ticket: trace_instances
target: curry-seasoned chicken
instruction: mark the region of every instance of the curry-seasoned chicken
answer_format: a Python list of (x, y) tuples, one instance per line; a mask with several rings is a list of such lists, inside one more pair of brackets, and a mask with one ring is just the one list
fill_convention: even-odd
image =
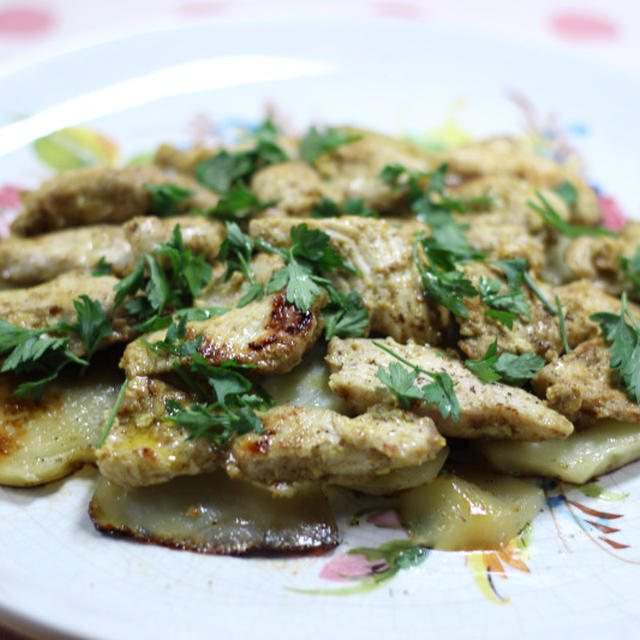
[(11, 225), (12, 232), (19, 235), (35, 235), (62, 228), (103, 223), (121, 223), (134, 217), (153, 213), (153, 196), (145, 184), (159, 185), (172, 184), (192, 192), (190, 196), (176, 206), (180, 212), (193, 208), (201, 208), (205, 210), (215, 207), (218, 200), (217, 195), (203, 187), (192, 178), (154, 166), (131, 166), (119, 169), (100, 167), (77, 170), (59, 174), (45, 182), (38, 189), (22, 193), (23, 209)]
[(379, 133), (350, 127), (344, 127), (339, 130), (358, 137), (355, 141), (341, 145), (319, 156), (313, 164), (323, 180), (334, 189), (334, 199), (341, 203), (351, 198), (358, 198), (364, 200), (365, 204), (382, 213), (402, 212), (407, 207), (403, 193), (382, 181), (379, 176), (381, 172), (387, 165), (400, 164), (412, 171), (425, 172), (435, 169), (438, 165), (429, 154), (410, 142), (389, 137)]
[[(184, 341), (190, 341), (202, 336), (198, 351), (209, 364), (216, 366), (233, 359), (238, 364), (255, 366), (259, 373), (285, 373), (301, 362), (304, 353), (312, 347), (320, 335), (323, 326), (320, 310), (327, 300), (320, 296), (308, 311), (300, 310), (286, 300), (286, 293), (280, 292), (266, 296), (262, 300), (253, 302), (244, 307), (233, 309), (223, 315), (202, 321), (187, 323)], [(174, 356), (154, 352), (139, 339), (127, 345), (120, 363), (128, 378), (144, 375), (156, 375), (172, 371), (174, 363), (182, 361)], [(163, 340), (167, 330), (161, 330), (143, 336), (151, 344)]]
[[(214, 267), (211, 280), (194, 302), (194, 306), (202, 308), (216, 307), (229, 308), (236, 307), (247, 292), (248, 282), (243, 272), (235, 271), (227, 280), (226, 275), (226, 265), (218, 264)], [(256, 284), (266, 286), (273, 273), (284, 267), (284, 260), (279, 256), (274, 254), (258, 253), (251, 259), (251, 269)]]
[[(535, 186), (523, 179), (509, 175), (497, 174), (492, 174), (479, 177), (466, 178), (461, 182), (447, 187), (446, 192), (453, 197), (464, 199), (471, 199), (486, 196), (490, 198), (491, 205), (476, 212), (472, 210), (463, 216), (471, 222), (477, 217), (485, 218), (489, 215), (496, 224), (501, 222), (518, 225), (522, 230), (531, 234), (537, 234), (545, 228), (546, 223), (539, 213), (530, 206), (530, 202), (538, 202)], [(539, 188), (541, 193), (562, 219), (568, 220), (571, 216), (570, 212), (565, 202), (554, 191), (544, 188)]]
[(598, 337), (584, 342), (569, 353), (550, 363), (538, 372), (532, 382), (534, 388), (537, 394), (546, 399), (547, 405), (566, 416), (577, 425), (586, 426), (599, 419), (608, 418), (620, 421), (640, 422), (640, 404), (629, 399), (624, 390), (617, 372), (611, 370), (610, 363), (611, 354), (602, 338)]
[(96, 267), (102, 258), (118, 271), (126, 271), (133, 261), (133, 253), (131, 245), (123, 228), (117, 225), (100, 224), (81, 228), (67, 229), (30, 237), (12, 235), (0, 242), (0, 275), (4, 281), (27, 286), (48, 281), (63, 273), (71, 271), (90, 271)]
[(162, 381), (142, 376), (130, 380), (110, 433), (97, 455), (99, 469), (106, 478), (126, 488), (161, 483), (176, 476), (205, 473), (223, 465), (231, 476), (274, 487), (312, 481), (336, 482), (413, 466), (432, 460), (446, 444), (430, 419), (388, 407), (375, 407), (361, 416), (350, 418), (330, 410), (285, 406), (276, 407), (260, 414), (263, 432), (246, 434), (235, 438), (228, 448), (217, 445), (209, 438), (189, 439), (189, 432), (162, 420), (167, 412), (165, 405), (170, 398), (186, 404), (188, 396)]
[(166, 218), (160, 218), (153, 216), (137, 217), (127, 222), (123, 226), (124, 232), (132, 248), (132, 259), (125, 273), (133, 268), (142, 255), (150, 253), (162, 243), (168, 242), (172, 239), (175, 226), (179, 225), (184, 246), (194, 254), (202, 254), (208, 262), (213, 263), (217, 260), (220, 247), (226, 236), (226, 231), (224, 225), (216, 219), (195, 215), (185, 215)]
[[(559, 321), (524, 284), (522, 289), (530, 306), (531, 318), (521, 317), (515, 320), (511, 330), (493, 318), (485, 316), (486, 307), (478, 297), (465, 299), (465, 305), (469, 312), (469, 318), (455, 317), (460, 329), (459, 348), (471, 359), (480, 359), (497, 337), (498, 343), (498, 353), (507, 352), (518, 354), (532, 352), (543, 357), (549, 362), (560, 356), (564, 351)], [(555, 307), (555, 294), (560, 300), (564, 314), (564, 320), (568, 344), (572, 348), (600, 333), (599, 325), (590, 319), (591, 315), (600, 311), (605, 311), (620, 314), (621, 304), (619, 300), (607, 294), (589, 281), (581, 280), (562, 286), (552, 287), (542, 282), (536, 283), (547, 300)], [(471, 263), (464, 266), (465, 275), (477, 285), (481, 277), (500, 280), (501, 272), (496, 267), (478, 263)], [(634, 305), (629, 308), (634, 315), (640, 312), (639, 308)]]
[(597, 225), (601, 219), (601, 213), (596, 194), (571, 168), (525, 150), (514, 140), (507, 138), (493, 138), (450, 150), (441, 154), (438, 159), (447, 164), (450, 171), (464, 179), (485, 176), (511, 176), (525, 180), (536, 189), (547, 188), (552, 189), (565, 182), (571, 182), (577, 193), (577, 204), (572, 208), (570, 221), (587, 225)]
[[(48, 282), (34, 287), (0, 291), (0, 318), (18, 326), (33, 329), (41, 329), (52, 326), (59, 322), (74, 324), (77, 319), (73, 301), (83, 294), (100, 303), (110, 321), (113, 332), (100, 343), (102, 348), (115, 343), (129, 341), (137, 334), (133, 326), (134, 322), (123, 307), (114, 308), (115, 293), (113, 288), (120, 281), (112, 276), (93, 277), (89, 274), (71, 272), (60, 276)], [(85, 355), (85, 345), (76, 334), (70, 334), (69, 349), (79, 356)]]
[(0, 274), (3, 280), (16, 284), (31, 285), (48, 281), (61, 274), (71, 271), (92, 271), (103, 258), (110, 265), (114, 274), (124, 276), (131, 272), (143, 254), (150, 253), (161, 244), (172, 239), (174, 227), (179, 223), (184, 246), (196, 254), (203, 254), (208, 262), (215, 263), (221, 245), (226, 236), (224, 225), (216, 219), (187, 215), (162, 218), (153, 216), (137, 217), (121, 225), (103, 224), (60, 230), (36, 236), (25, 237), (12, 235), (0, 243)]
[(234, 439), (226, 465), (229, 475), (273, 486), (283, 483), (289, 484), (308, 481), (342, 482), (351, 477), (384, 473), (396, 469), (415, 466), (433, 459), (445, 445), (445, 440), (438, 432), (432, 420), (427, 417), (418, 417), (409, 412), (382, 406), (373, 406), (361, 415), (351, 418), (327, 409), (314, 409), (280, 405), (261, 414), (263, 434), (250, 433)]
[(577, 238), (570, 243), (565, 252), (564, 256), (567, 266), (573, 277), (588, 279), (612, 295), (619, 295), (626, 289), (632, 297), (638, 297), (630, 281), (625, 279), (620, 263), (620, 258), (627, 258), (631, 259), (640, 247), (640, 222), (629, 222), (619, 234), (613, 237), (607, 236), (594, 237), (582, 236)]
[(324, 197), (330, 197), (334, 195), (330, 187), (322, 181), (317, 171), (312, 167), (300, 161), (291, 161), (268, 166), (258, 171), (253, 177), (251, 183), (251, 189), (262, 203), (273, 203), (270, 207), (259, 213), (257, 217), (306, 217), (310, 215), (312, 207)]
[[(319, 229), (329, 235), (331, 244), (337, 249), (344, 260), (358, 270), (358, 275), (337, 271), (328, 276), (339, 290), (345, 293), (355, 290), (359, 293), (370, 314), (370, 331), (389, 335), (402, 342), (412, 339), (433, 344), (440, 344), (449, 322), (448, 310), (426, 302), (412, 254), (415, 226), (405, 226), (395, 227), (390, 221), (352, 217), (304, 220), (310, 228)], [(290, 229), (303, 221), (298, 218), (253, 220), (250, 225), (250, 234), (277, 247), (290, 246)]]
[[(420, 401), (413, 401), (411, 408), (414, 413), (431, 417), (442, 434), (448, 437), (474, 438), (483, 437), (537, 441), (568, 436), (573, 430), (572, 424), (563, 416), (548, 407), (539, 399), (523, 390), (498, 383), (486, 383), (481, 381), (456, 358), (450, 357), (431, 347), (410, 343), (404, 346), (387, 337), (382, 343), (406, 360), (431, 372), (447, 372), (453, 381), (460, 409), (460, 419), (443, 418), (436, 406)], [(367, 339), (345, 339), (333, 338), (330, 342), (326, 360), (332, 372), (329, 381), (329, 387), (359, 413), (376, 404), (394, 404), (395, 398), (392, 391), (376, 377), (379, 368), (398, 361)], [(421, 373), (415, 383), (421, 387), (432, 379)]]

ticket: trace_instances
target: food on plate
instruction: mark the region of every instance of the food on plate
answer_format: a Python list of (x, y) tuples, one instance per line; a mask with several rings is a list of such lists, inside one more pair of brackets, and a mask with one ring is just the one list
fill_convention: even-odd
[(412, 143), (358, 128), (311, 128), (303, 137), (284, 137), (269, 120), (234, 147), (178, 149), (162, 144), (150, 166), (86, 169), (61, 173), (22, 195), (23, 207), (0, 246), (0, 353), (1, 357), (0, 484), (25, 487), (57, 479), (90, 462), (100, 471), (89, 513), (99, 531), (210, 554), (319, 552), (335, 547), (341, 540), (332, 510), (341, 491), (385, 497), (416, 544), (448, 550), (501, 547), (519, 533), (541, 509), (543, 498), (536, 476), (581, 483), (640, 458), (640, 307), (640, 236), (636, 222), (617, 233), (602, 228), (596, 193), (570, 168), (530, 153), (510, 138), (496, 138), (436, 153)]

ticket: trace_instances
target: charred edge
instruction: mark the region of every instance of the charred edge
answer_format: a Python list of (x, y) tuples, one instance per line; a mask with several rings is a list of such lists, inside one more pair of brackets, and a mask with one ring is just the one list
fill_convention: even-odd
[[(276, 548), (271, 546), (266, 542), (255, 543), (238, 548), (222, 545), (199, 545), (186, 540), (178, 541), (156, 536), (140, 531), (135, 531), (125, 526), (121, 527), (109, 524), (103, 525), (96, 520), (98, 509), (93, 509), (90, 505), (89, 514), (96, 529), (102, 533), (111, 537), (132, 540), (142, 544), (151, 544), (181, 551), (189, 551), (209, 555), (245, 557), (273, 557), (321, 555), (330, 551), (338, 546), (339, 540), (337, 532), (327, 525), (323, 534), (323, 539), (310, 544), (292, 544)], [(301, 536), (308, 540), (308, 536)]]

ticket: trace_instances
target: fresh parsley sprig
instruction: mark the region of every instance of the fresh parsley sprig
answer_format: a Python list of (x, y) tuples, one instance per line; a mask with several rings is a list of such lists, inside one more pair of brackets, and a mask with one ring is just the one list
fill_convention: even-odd
[(251, 217), (276, 203), (276, 201), (262, 202), (247, 186), (240, 182), (235, 186), (231, 187), (220, 199), (214, 208), (205, 211), (199, 210), (198, 214), (217, 218), (224, 221), (232, 221), (238, 223)]
[(518, 318), (523, 316), (527, 318), (531, 318), (530, 306), (527, 301), (521, 289), (511, 289), (505, 293), (501, 293), (502, 285), (500, 281), (496, 279), (489, 279), (484, 276), (479, 279), (478, 288), (482, 302), (486, 306), (485, 315), (495, 319), (509, 328), (513, 329), (513, 322)]
[[(168, 311), (191, 307), (194, 300), (211, 278), (212, 268), (202, 255), (195, 255), (184, 245), (179, 223), (175, 225), (171, 240), (161, 244), (150, 253), (141, 257), (133, 272), (114, 287), (116, 294), (114, 304), (116, 308), (123, 304), (129, 313), (140, 320), (137, 329), (144, 332), (166, 327), (172, 322)], [(154, 256), (159, 258), (164, 266), (157, 261)], [(134, 295), (142, 290), (142, 295)]]
[[(47, 384), (56, 379), (64, 368), (72, 363), (86, 367), (94, 353), (106, 337), (113, 332), (108, 318), (99, 302), (82, 294), (78, 299), (73, 301), (76, 312), (76, 323), (60, 322), (53, 326), (41, 329), (30, 329), (14, 325), (4, 320), (0, 320), (0, 356), (6, 356), (0, 371), (34, 379), (21, 383), (13, 393), (17, 397), (40, 399)], [(85, 358), (80, 358), (69, 349), (70, 334), (75, 335), (83, 341), (86, 354)]]
[(313, 164), (317, 158), (324, 154), (335, 149), (344, 144), (356, 141), (360, 139), (360, 135), (351, 133), (335, 128), (329, 127), (323, 130), (319, 130), (313, 125), (301, 140), (299, 148), (299, 155), (302, 160), (309, 164)]
[(429, 223), (433, 217), (443, 212), (467, 213), (471, 210), (492, 208), (493, 200), (487, 193), (469, 199), (457, 198), (445, 194), (446, 174), (448, 170), (447, 164), (442, 164), (435, 170), (431, 172), (422, 172), (412, 171), (400, 164), (392, 164), (385, 167), (378, 176), (382, 181), (392, 186), (397, 190), (405, 192), (412, 209), (416, 214), (419, 220)]
[[(623, 293), (621, 299), (621, 314), (606, 312), (601, 312), (591, 315), (590, 319), (600, 325), (605, 340), (609, 343), (610, 361), (610, 369), (618, 371), (625, 385), (629, 398), (636, 402), (640, 401), (640, 327), (628, 308), (627, 303), (627, 294)], [(627, 323), (625, 317), (630, 318), (631, 324)]]
[[(395, 393), (400, 406), (406, 409), (410, 408), (412, 401), (416, 400), (436, 405), (443, 418), (451, 417), (455, 422), (460, 416), (460, 407), (456, 396), (453, 381), (446, 371), (434, 373), (410, 362), (379, 342), (373, 341), (374, 345), (398, 360), (402, 365), (398, 363), (390, 363), (387, 371), (381, 366), (377, 370), (376, 377)], [(419, 387), (416, 383), (419, 373), (427, 376), (434, 381)], [(409, 367), (408, 371), (402, 364)]]
[(496, 356), (498, 343), (497, 338), (488, 348), (483, 357), (477, 360), (465, 359), (465, 365), (482, 381), (491, 383), (500, 381), (513, 386), (521, 387), (533, 377), (546, 363), (544, 359), (530, 352), (518, 355), (506, 352)]
[(369, 323), (369, 313), (360, 296), (357, 292), (353, 291), (346, 295), (340, 292), (333, 287), (327, 287), (330, 299), (329, 304), (321, 310), (325, 324), (325, 337), (328, 342), (333, 336), (350, 337), (358, 337), (363, 335)]
[(154, 214), (160, 217), (167, 217), (175, 215), (179, 212), (179, 206), (185, 202), (189, 197), (193, 195), (193, 191), (186, 189), (174, 184), (162, 184), (144, 183), (145, 187), (152, 197), (152, 210)]
[(260, 248), (279, 254), (283, 259), (286, 265), (272, 275), (267, 285), (267, 293), (273, 293), (287, 287), (286, 300), (305, 312), (322, 293), (322, 288), (330, 287), (331, 283), (324, 275), (339, 268), (357, 275), (358, 271), (343, 260), (337, 250), (330, 246), (330, 236), (319, 229), (310, 229), (305, 222), (290, 228), (291, 247), (281, 249), (275, 249), (261, 242)]
[(550, 314), (554, 316), (557, 314), (557, 310), (544, 295), (528, 272), (528, 263), (527, 259), (518, 258), (514, 259), (493, 260), (491, 263), (499, 267), (505, 273), (510, 291), (518, 291), (523, 283), (527, 285), (538, 299), (540, 300)]
[(562, 218), (538, 189), (535, 192), (539, 202), (528, 201), (527, 204), (530, 208), (540, 214), (540, 215), (546, 223), (568, 237), (574, 239), (581, 236), (601, 237), (602, 236), (618, 236), (617, 232), (612, 231), (600, 226), (596, 227), (590, 227), (582, 225), (576, 225), (569, 223)]
[[(174, 368), (188, 384), (191, 389), (196, 389), (206, 402), (192, 404), (187, 408), (175, 399), (169, 399), (166, 404), (167, 411), (166, 420), (191, 431), (190, 439), (204, 436), (212, 439), (221, 446), (232, 437), (252, 431), (262, 433), (262, 424), (255, 411), (263, 411), (273, 404), (273, 399), (261, 388), (254, 384), (241, 372), (255, 368), (251, 365), (240, 365), (233, 360), (224, 362), (218, 366), (210, 365), (198, 352), (191, 354), (188, 364), (175, 364)], [(205, 388), (200, 384), (200, 380), (205, 380)], [(213, 400), (206, 401), (211, 395)]]
[(227, 236), (220, 249), (218, 259), (226, 264), (225, 282), (229, 280), (232, 274), (237, 271), (242, 272), (248, 281), (245, 293), (237, 303), (236, 307), (243, 307), (253, 301), (261, 300), (264, 296), (264, 286), (256, 282), (251, 266), (251, 259), (256, 247), (255, 239), (244, 233), (236, 223), (228, 221), (225, 225), (227, 232)]
[(634, 296), (640, 296), (640, 247), (637, 247), (633, 257), (625, 257), (623, 256), (618, 258), (618, 262), (620, 266), (623, 277), (629, 280), (633, 286), (633, 290), (632, 292)]
[(379, 218), (379, 214), (373, 209), (366, 206), (363, 199), (357, 198), (349, 198), (341, 207), (334, 201), (328, 198), (322, 198), (321, 201), (313, 206), (311, 212), (311, 217), (316, 218), (326, 218), (348, 216), (353, 216)]

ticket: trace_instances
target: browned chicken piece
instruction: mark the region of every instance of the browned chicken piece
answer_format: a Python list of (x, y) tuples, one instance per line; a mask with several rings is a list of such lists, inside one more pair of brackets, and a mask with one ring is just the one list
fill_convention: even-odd
[(187, 405), (194, 399), (162, 381), (140, 375), (129, 380), (113, 424), (104, 443), (96, 452), (98, 468), (103, 476), (123, 487), (130, 488), (165, 482), (178, 475), (193, 475), (212, 471), (220, 466), (224, 460), (223, 453), (211, 438), (189, 439), (189, 432), (164, 420), (163, 416), (167, 414), (166, 403), (169, 398)]
[(225, 465), (230, 475), (285, 490), (279, 485), (321, 480), (331, 482), (413, 466), (433, 459), (446, 443), (430, 419), (388, 407), (375, 407), (360, 417), (350, 418), (329, 410), (284, 406), (276, 407), (260, 414), (263, 434), (251, 433), (236, 437), (228, 448), (216, 445), (213, 440), (205, 437), (189, 439), (189, 432), (164, 420), (167, 399), (174, 399), (187, 405), (192, 399), (173, 387), (159, 380), (142, 376), (130, 379), (113, 425), (105, 442), (97, 452), (97, 463), (102, 475), (121, 486), (129, 488), (166, 482), (175, 476), (201, 474)]
[[(285, 373), (301, 362), (304, 353), (313, 346), (320, 335), (323, 326), (320, 310), (327, 300), (319, 297), (309, 311), (301, 311), (287, 301), (285, 292), (265, 296), (262, 300), (204, 321), (188, 323), (184, 340), (190, 341), (203, 336), (199, 351), (209, 364), (217, 366), (226, 361), (234, 360), (239, 364), (254, 365), (259, 373)], [(176, 357), (168, 355), (154, 353), (139, 339), (127, 345), (120, 363), (128, 378), (144, 375), (156, 375), (172, 371)], [(162, 340), (166, 334), (165, 329), (145, 335), (145, 340), (152, 343)]]
[(607, 418), (622, 421), (640, 422), (640, 405), (628, 398), (617, 372), (610, 370), (610, 353), (602, 338), (598, 337), (584, 342), (567, 354), (549, 364), (539, 371), (532, 382), (536, 393), (542, 397), (546, 397), (547, 404), (580, 426), (587, 426), (600, 419)]
[(133, 260), (132, 248), (121, 226), (104, 224), (74, 229), (67, 229), (33, 237), (9, 236), (0, 243), (0, 275), (5, 281), (26, 286), (48, 281), (63, 273), (71, 271), (89, 271), (95, 268), (102, 257), (117, 270), (125, 270)]
[(251, 189), (261, 202), (273, 202), (274, 204), (258, 214), (258, 217), (285, 217), (289, 216), (306, 217), (310, 215), (312, 207), (327, 195), (327, 187), (320, 178), (317, 171), (305, 163), (298, 161), (292, 161), (269, 166), (257, 172), (253, 177), (251, 183)]
[[(532, 319), (519, 318), (514, 321), (513, 328), (509, 329), (497, 321), (484, 315), (486, 308), (479, 297), (465, 299), (465, 305), (469, 311), (469, 318), (456, 317), (461, 338), (457, 345), (471, 359), (480, 359), (498, 336), (498, 353), (507, 352), (518, 354), (532, 352), (543, 357), (549, 362), (559, 357), (564, 351), (558, 317), (551, 314), (544, 305), (524, 284), (522, 289), (530, 305)], [(588, 318), (601, 310), (620, 314), (621, 305), (619, 300), (607, 294), (589, 281), (582, 280), (552, 288), (543, 282), (536, 283), (548, 301), (555, 307), (555, 294), (559, 297), (563, 310), (568, 344), (572, 348), (600, 333), (599, 325)], [(476, 284), (482, 276), (491, 279), (501, 279), (501, 271), (494, 266), (472, 263), (464, 266), (466, 276)], [(640, 309), (634, 305), (629, 307), (634, 315), (640, 313)], [(504, 291), (508, 290), (505, 282)]]
[[(197, 215), (185, 215), (166, 218), (159, 218), (154, 216), (136, 217), (123, 225), (124, 232), (131, 245), (133, 255), (131, 261), (123, 273), (130, 272), (143, 254), (152, 253), (160, 244), (171, 240), (175, 226), (179, 224), (184, 246), (194, 254), (203, 254), (208, 262), (213, 263), (217, 260), (220, 247), (226, 236), (226, 231), (224, 226), (219, 220)], [(116, 273), (120, 274), (120, 270), (115, 269)]]
[(227, 470), (230, 476), (246, 479), (270, 486), (308, 481), (338, 482), (355, 477), (418, 465), (433, 459), (446, 444), (444, 439), (438, 432), (432, 420), (427, 417), (417, 417), (413, 413), (383, 406), (374, 406), (361, 415), (351, 418), (327, 409), (314, 409), (290, 406), (278, 406), (260, 415), (264, 432), (246, 434), (234, 440), (227, 463)]
[(389, 213), (406, 205), (405, 199), (401, 192), (384, 183), (379, 177), (380, 172), (389, 164), (400, 164), (413, 171), (431, 171), (439, 165), (425, 152), (410, 142), (389, 137), (379, 133), (348, 127), (340, 129), (360, 137), (356, 141), (338, 146), (337, 148), (321, 155), (315, 160), (314, 165), (323, 180), (329, 182), (335, 190), (335, 198), (341, 203), (350, 198), (362, 198), (366, 205), (380, 212)]
[(184, 150), (178, 149), (168, 144), (163, 144), (155, 151), (154, 163), (159, 166), (168, 169), (174, 169), (185, 174), (191, 174), (194, 172), (196, 165), (221, 151), (220, 147), (197, 145)]
[(454, 197), (467, 199), (476, 198), (487, 194), (491, 199), (491, 206), (478, 212), (471, 211), (463, 217), (474, 219), (475, 215), (487, 216), (489, 211), (496, 224), (501, 221), (522, 226), (530, 233), (538, 233), (544, 229), (546, 224), (540, 214), (529, 206), (528, 202), (537, 202), (536, 189), (540, 191), (557, 213), (564, 219), (569, 220), (571, 214), (565, 202), (552, 190), (535, 186), (523, 179), (507, 175), (481, 175), (483, 176), (464, 179), (461, 183), (447, 188), (447, 193)]
[(309, 227), (322, 230), (330, 236), (332, 246), (336, 248), (345, 261), (359, 270), (359, 276), (342, 271), (337, 271), (328, 275), (335, 286), (345, 294), (354, 290), (359, 293), (370, 314), (370, 331), (389, 335), (402, 342), (412, 339), (423, 343), (440, 344), (449, 322), (449, 314), (445, 309), (426, 303), (412, 255), (413, 234), (418, 227), (414, 225), (396, 227), (387, 220), (355, 217), (297, 220), (292, 218), (273, 220), (253, 220), (250, 225), (250, 234), (277, 247), (290, 246), (290, 229), (304, 221)]
[(57, 229), (101, 223), (121, 223), (134, 217), (153, 213), (153, 198), (145, 184), (174, 184), (194, 193), (177, 207), (181, 211), (194, 208), (209, 209), (215, 207), (218, 197), (189, 177), (153, 166), (131, 166), (120, 169), (97, 167), (62, 173), (43, 183), (37, 190), (25, 192), (22, 197), (23, 209), (12, 224), (12, 232), (19, 235), (35, 235)]
[(538, 273), (544, 268), (546, 261), (544, 244), (540, 239), (531, 235), (524, 226), (495, 219), (492, 215), (480, 215), (467, 218), (469, 226), (466, 232), (470, 247), (486, 253), (490, 259), (495, 260), (522, 258), (527, 259), (531, 272)]
[[(211, 280), (195, 301), (193, 305), (201, 308), (216, 307), (232, 308), (236, 306), (245, 294), (249, 283), (244, 274), (237, 271), (232, 274), (229, 280), (225, 281), (226, 265), (218, 263), (214, 268)], [(273, 273), (284, 266), (284, 262), (280, 256), (266, 253), (258, 253), (252, 258), (251, 267), (256, 284), (266, 286)]]
[[(573, 431), (573, 426), (566, 418), (548, 407), (539, 399), (523, 390), (498, 383), (484, 383), (468, 370), (461, 361), (431, 347), (410, 343), (404, 346), (387, 337), (382, 343), (404, 359), (433, 373), (447, 372), (453, 381), (460, 409), (460, 419), (443, 418), (436, 406), (422, 401), (413, 401), (411, 408), (414, 413), (431, 417), (442, 434), (448, 437), (477, 438), (507, 438), (530, 441), (539, 441), (551, 438), (564, 438)], [(397, 360), (367, 339), (346, 339), (332, 338), (326, 359), (332, 371), (329, 382), (329, 387), (359, 413), (376, 404), (394, 404), (395, 394), (376, 377), (379, 367), (386, 367)], [(433, 381), (430, 377), (420, 373), (415, 384), (420, 387)]]
[[(71, 272), (60, 276), (46, 283), (34, 287), (0, 291), (0, 318), (18, 326), (34, 329), (40, 329), (52, 326), (60, 321), (72, 324), (76, 322), (76, 311), (72, 302), (83, 294), (100, 303), (111, 323), (113, 331), (112, 335), (104, 339), (101, 344), (102, 348), (115, 343), (131, 340), (135, 335), (131, 319), (122, 307), (114, 310), (115, 293), (113, 287), (120, 281), (112, 276), (93, 277), (88, 274)], [(76, 355), (81, 356), (85, 354), (85, 345), (78, 337), (71, 335), (69, 347)]]
[(573, 277), (589, 279), (609, 293), (618, 296), (626, 289), (634, 298), (632, 283), (624, 278), (619, 259), (623, 257), (631, 258), (640, 246), (640, 222), (632, 222), (627, 224), (620, 234), (614, 237), (593, 237), (581, 236), (572, 241), (565, 252), (565, 261)]
[(575, 187), (578, 197), (576, 206), (571, 211), (571, 222), (589, 225), (597, 225), (601, 220), (601, 213), (596, 194), (570, 167), (559, 164), (547, 158), (528, 152), (514, 140), (506, 138), (493, 138), (466, 146), (453, 149), (440, 155), (439, 160), (447, 163), (450, 171), (464, 178), (472, 177), (504, 175), (523, 179), (536, 189), (553, 188), (566, 181), (570, 182)]

